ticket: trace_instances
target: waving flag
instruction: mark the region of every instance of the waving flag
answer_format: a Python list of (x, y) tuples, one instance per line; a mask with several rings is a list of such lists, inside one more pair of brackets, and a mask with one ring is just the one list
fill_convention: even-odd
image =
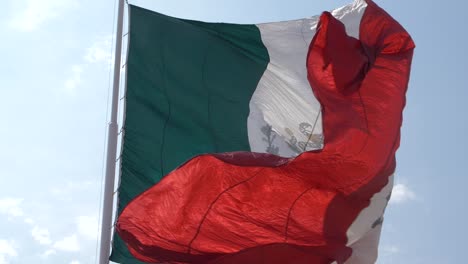
[(309, 19), (254, 25), (242, 25), (200, 22), (173, 18), (134, 6), (130, 7), (130, 36), (127, 69), (126, 103), (117, 229), (111, 260), (124, 263), (161, 263), (375, 263), (383, 213), (391, 192), (396, 150), (399, 144), (400, 130), (414, 44), (410, 36), (396, 21), (370, 0), (357, 0), (350, 5)]

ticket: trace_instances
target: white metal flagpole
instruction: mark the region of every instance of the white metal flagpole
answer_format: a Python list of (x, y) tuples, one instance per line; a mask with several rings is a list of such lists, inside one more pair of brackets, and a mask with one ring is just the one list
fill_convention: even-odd
[(111, 112), (111, 117), (108, 128), (107, 155), (105, 181), (101, 228), (100, 251), (100, 264), (108, 264), (109, 262), (111, 237), (112, 233), (113, 199), (115, 183), (116, 163), (118, 128), (117, 119), (119, 96), (120, 73), (121, 67), (121, 54), (122, 48), (123, 28), (124, 6), (124, 0), (118, 0), (118, 10), (115, 51), (113, 81)]

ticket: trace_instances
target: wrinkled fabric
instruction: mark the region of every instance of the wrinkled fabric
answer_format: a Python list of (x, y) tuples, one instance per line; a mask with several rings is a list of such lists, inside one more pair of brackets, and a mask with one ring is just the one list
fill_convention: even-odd
[(359, 39), (348, 36), (342, 23), (328, 13), (322, 14), (316, 34), (310, 45), (306, 66), (310, 85), (322, 108), (324, 147), (320, 150), (305, 152), (294, 158), (285, 158), (263, 153), (239, 152), (197, 156), (170, 173), (157, 184), (137, 197), (124, 209), (117, 222), (116, 229), (136, 258), (147, 263), (310, 263), (344, 263), (353, 253), (347, 245), (346, 232), (361, 211), (368, 206), (371, 197), (385, 186), (396, 165), (395, 156), (400, 140), (400, 129), (414, 46), (411, 37), (398, 23), (371, 1), (367, 1), (368, 6), (361, 22)]

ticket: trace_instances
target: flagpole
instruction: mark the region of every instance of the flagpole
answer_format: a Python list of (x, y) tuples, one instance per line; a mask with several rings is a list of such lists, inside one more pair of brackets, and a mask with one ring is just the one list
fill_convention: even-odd
[(114, 63), (113, 84), (111, 110), (111, 117), (108, 126), (107, 155), (104, 193), (101, 227), (100, 252), (99, 264), (108, 264), (109, 261), (112, 231), (113, 202), (115, 183), (116, 161), (117, 148), (118, 130), (117, 118), (119, 97), (120, 72), (121, 68), (121, 56), (123, 32), (124, 0), (119, 0), (118, 7), (117, 27), (116, 34)]

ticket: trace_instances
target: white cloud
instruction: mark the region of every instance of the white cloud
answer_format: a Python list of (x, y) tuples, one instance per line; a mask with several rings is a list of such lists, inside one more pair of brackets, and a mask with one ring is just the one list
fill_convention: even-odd
[(83, 66), (81, 65), (74, 65), (72, 68), (72, 73), (70, 77), (65, 83), (65, 88), (67, 92), (71, 94), (75, 94), (78, 86), (81, 83), (82, 79)]
[(112, 46), (112, 38), (111, 36), (107, 36), (100, 39), (94, 43), (88, 48), (84, 57), (84, 60), (88, 63), (102, 63), (109, 64), (112, 60), (111, 48)]
[(53, 248), (58, 250), (70, 252), (74, 252), (79, 251), (80, 247), (76, 234), (69, 236), (64, 238), (61, 240), (54, 243)]
[(10, 263), (6, 260), (9, 258), (15, 257), (19, 255), (18, 254), (15, 248), (14, 242), (13, 241), (1, 240), (0, 238), (0, 264), (5, 264)]
[(46, 251), (42, 254), (41, 253), (41, 258), (47, 258), (52, 255), (56, 254), (56, 251), (52, 249), (50, 249)]
[(407, 201), (414, 200), (416, 197), (415, 193), (407, 186), (404, 184), (399, 183), (401, 184), (396, 184), (393, 188), (391, 197), (390, 202), (390, 204), (398, 204), (403, 203)]
[(396, 253), (400, 252), (400, 249), (396, 246), (387, 246), (389, 247), (384, 247), (384, 251), (390, 253)]
[[(91, 45), (86, 51), (83, 57), (83, 63), (74, 65), (72, 66), (71, 73), (70, 77), (65, 81), (65, 89), (69, 94), (73, 95), (76, 93), (77, 87), (81, 84), (82, 80), (82, 75), (85, 70), (91, 66), (96, 64), (108, 66), (112, 67), (112, 62), (114, 57), (111, 51), (112, 41), (112, 36), (105, 36), (100, 38)], [(120, 71), (123, 72), (123, 69)]]
[(96, 183), (92, 181), (85, 181), (75, 182), (69, 181), (68, 183), (62, 184), (50, 189), (50, 193), (56, 196), (70, 196), (70, 194), (77, 192), (81, 192), (85, 191), (94, 190), (95, 185)]
[(76, 260), (75, 260), (71, 262), (69, 263), (71, 264), (80, 264), (80, 262)]
[(13, 241), (1, 240), (0, 241), (0, 254), (9, 256), (14, 257), (18, 255), (15, 249), (14, 243)]
[(79, 2), (76, 0), (25, 0), (24, 3), (24, 9), (21, 11), (15, 12), (15, 16), (11, 18), (10, 22), (10, 26), (15, 29), (22, 31), (33, 31), (37, 29), (44, 23), (50, 20), (60, 17), (64, 13), (72, 9), (77, 7)]
[(8, 216), (13, 217), (17, 217), (22, 216), (25, 214), (20, 206), (23, 200), (24, 199), (7, 198), (3, 198), (5, 199), (0, 199), (0, 214), (5, 214)]
[(98, 220), (96, 217), (84, 216), (79, 216), (77, 219), (78, 230), (81, 235), (86, 238), (90, 240), (94, 240), (97, 238)]
[(31, 218), (27, 218), (23, 221), (26, 223), (32, 225), (34, 224), (34, 220)]
[(32, 236), (39, 244), (44, 245), (48, 245), (52, 243), (49, 232), (47, 229), (40, 228), (37, 226), (36, 226), (32, 229), (31, 234)]
[(388, 256), (397, 254), (401, 252), (400, 248), (398, 246), (394, 245), (385, 245), (387, 246), (382, 246), (379, 248), (379, 252), (380, 250), (382, 256)]

